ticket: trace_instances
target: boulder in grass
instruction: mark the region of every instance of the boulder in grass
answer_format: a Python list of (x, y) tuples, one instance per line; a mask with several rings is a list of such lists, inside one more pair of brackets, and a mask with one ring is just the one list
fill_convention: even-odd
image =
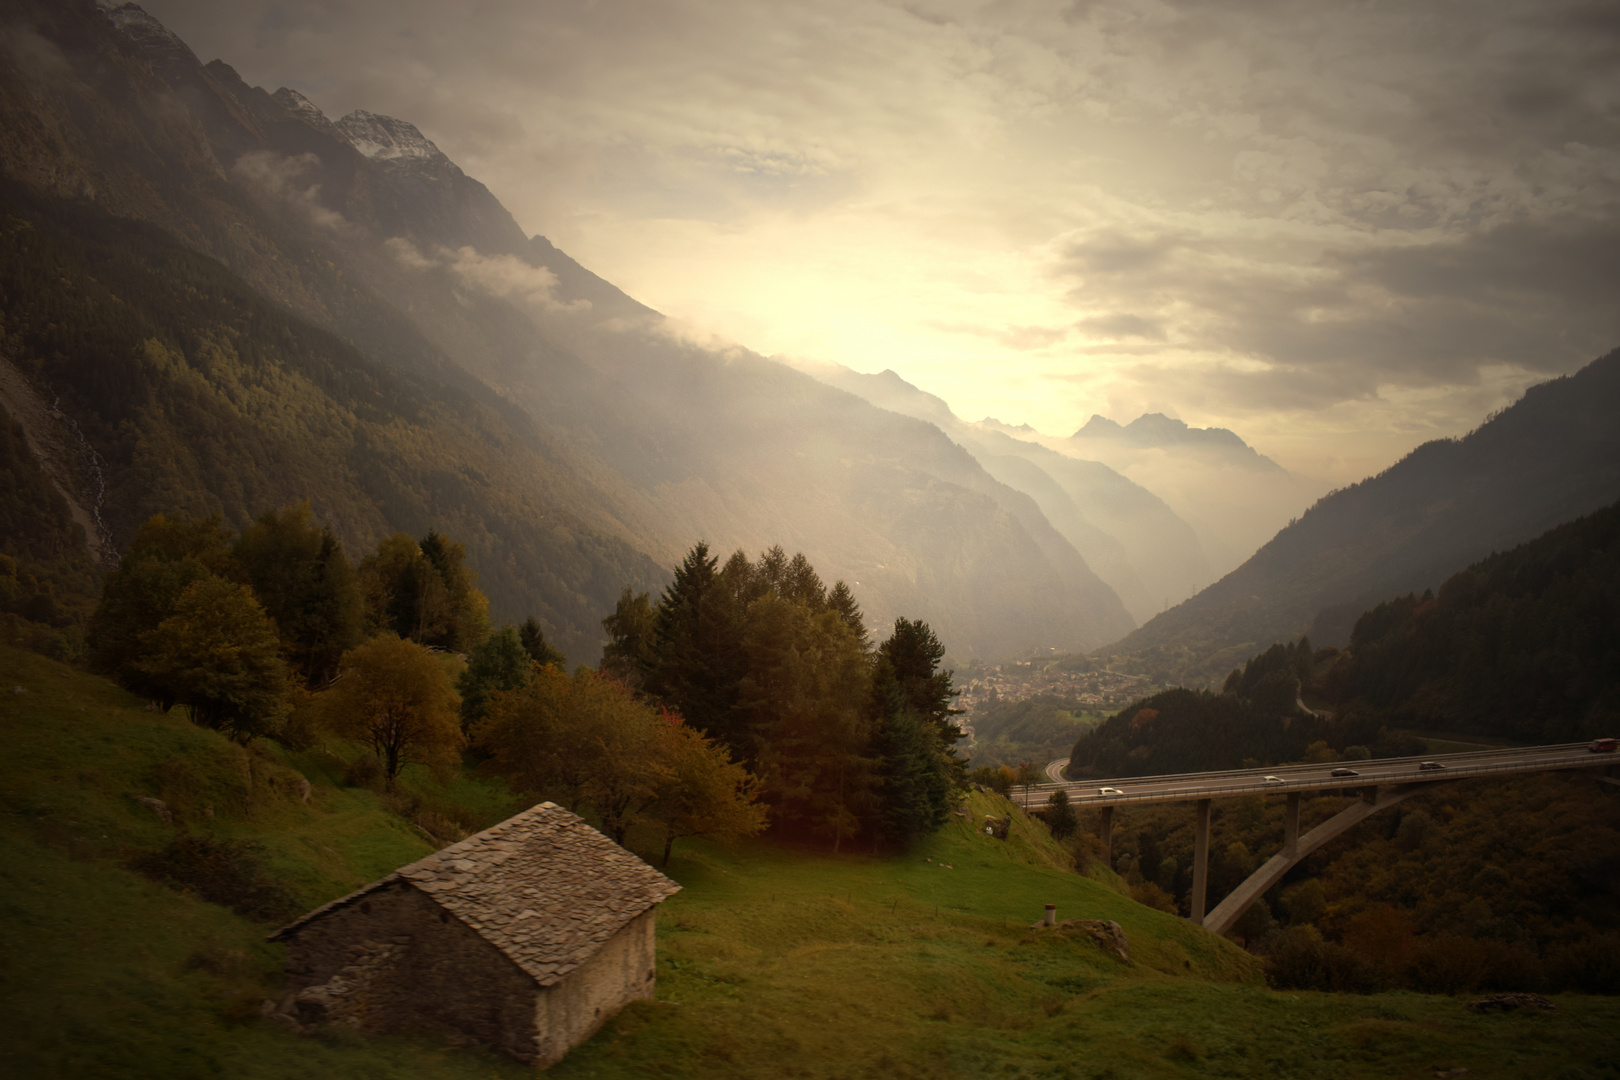
[(1056, 929), (1080, 931), (1085, 933), (1107, 952), (1123, 962), (1130, 963), (1128, 939), (1119, 923), (1109, 920), (1070, 919), (1058, 924)]

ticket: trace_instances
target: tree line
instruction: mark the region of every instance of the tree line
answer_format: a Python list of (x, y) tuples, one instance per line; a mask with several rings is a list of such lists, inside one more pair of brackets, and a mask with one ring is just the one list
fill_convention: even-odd
[[(1434, 591), (1398, 597), (1372, 607), (1356, 620), (1347, 649), (1313, 649), (1308, 638), (1273, 645), (1230, 674), (1219, 693), (1176, 688), (1133, 703), (1076, 741), (1069, 776), (1133, 776), (1307, 760), (1311, 754), (1361, 758), (1421, 754), (1424, 745), (1402, 730), (1457, 732), (1534, 743), (1586, 739), (1620, 732), (1620, 553), (1619, 503), (1457, 572)], [(1298, 707), (1301, 693), (1326, 706), (1313, 712)]]
[(773, 547), (754, 561), (738, 550), (723, 564), (701, 542), (687, 554), (657, 601), (627, 588), (603, 625), (609, 634), (602, 669), (647, 698), (673, 710), (723, 745), (760, 780), (762, 799), (770, 808), (774, 828), (784, 836), (830, 841), (835, 851), (857, 835), (877, 846), (902, 846), (942, 825), (963, 782), (963, 765), (952, 749), (962, 734), (953, 721), (951, 673), (940, 668), (944, 647), (926, 623), (899, 617), (887, 639), (874, 645), (853, 592), (841, 581), (827, 588), (806, 558)]
[(900, 618), (888, 640), (874, 646), (852, 593), (842, 582), (827, 590), (806, 559), (773, 548), (753, 563), (739, 551), (722, 569), (701, 544), (691, 552), (657, 602), (628, 590), (603, 624), (610, 637), (601, 668), (568, 669), (535, 620), (494, 628), (462, 545), (441, 534), (389, 536), (354, 564), (334, 536), (301, 504), (263, 515), (234, 537), (218, 520), (153, 517), (141, 526), (90, 617), (87, 639), (93, 665), (162, 708), (185, 707), (193, 720), (244, 743), (265, 735), (299, 746), (325, 731), (368, 746), (388, 790), (412, 763), (449, 774), (466, 765), (504, 778), (515, 792), (589, 811), (620, 843), (639, 824), (661, 836), (666, 860), (676, 839), (689, 836), (740, 837), (765, 828), (767, 811), (781, 835), (840, 844), (860, 834), (877, 845), (906, 843), (942, 823), (962, 782), (949, 672), (938, 669), (944, 648), (925, 624)]

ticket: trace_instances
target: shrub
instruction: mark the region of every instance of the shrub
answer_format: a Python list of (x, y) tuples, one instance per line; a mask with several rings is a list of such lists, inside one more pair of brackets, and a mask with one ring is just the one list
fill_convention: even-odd
[(359, 755), (348, 764), (345, 770), (343, 784), (347, 787), (363, 788), (375, 791), (381, 790), (383, 786), (383, 767), (378, 757), (374, 753), (367, 752)]
[(224, 906), (247, 918), (269, 922), (287, 919), (298, 913), (299, 906), (285, 889), (265, 877), (258, 861), (259, 846), (242, 841), (216, 840), (183, 832), (161, 851), (141, 856), (134, 861), (134, 868), (148, 877), (183, 891), (193, 891), (206, 901)]
[(1266, 968), (1268, 979), (1275, 988), (1326, 991), (1344, 993), (1371, 993), (1383, 988), (1381, 979), (1375, 967), (1360, 955), (1341, 945), (1323, 941), (1308, 928), (1292, 927), (1270, 937)]

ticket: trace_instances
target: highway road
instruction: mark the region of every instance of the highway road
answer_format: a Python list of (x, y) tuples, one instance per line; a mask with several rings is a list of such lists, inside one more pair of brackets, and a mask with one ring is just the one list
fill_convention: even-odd
[[(1077, 808), (1165, 802), (1182, 802), (1258, 793), (1336, 790), (1529, 772), (1602, 767), (1620, 763), (1620, 754), (1592, 752), (1584, 742), (1546, 746), (1494, 749), (1452, 754), (1316, 764), (1300, 764), (1224, 771), (1081, 781), (1057, 781), (1067, 761), (1052, 761), (1045, 771), (1055, 782), (1038, 784), (1027, 793), (1016, 787), (1011, 794), (1015, 802), (1029, 806), (1043, 806), (1052, 793), (1063, 787)], [(1352, 769), (1356, 776), (1336, 777), (1330, 773), (1339, 768)], [(1442, 767), (1424, 771), (1422, 762), (1434, 762)]]

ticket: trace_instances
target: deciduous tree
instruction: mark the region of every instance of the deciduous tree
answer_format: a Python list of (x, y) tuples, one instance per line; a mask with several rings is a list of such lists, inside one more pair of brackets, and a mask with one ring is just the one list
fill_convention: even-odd
[(677, 713), (663, 716), (657, 756), (660, 767), (653, 800), (646, 809), (646, 816), (664, 833), (663, 865), (667, 866), (676, 839), (704, 836), (726, 844), (762, 832), (767, 822), (766, 808), (758, 803), (759, 781), (740, 764), (732, 761), (727, 749), (683, 722)]
[(288, 710), (288, 672), (281, 658), (276, 629), (248, 587), (210, 574), (188, 584), (176, 599), (172, 614), (141, 636), (141, 657), (134, 665), (159, 692), (159, 701), (187, 706), (195, 723), (224, 731), (244, 743), (259, 735), (271, 733)]
[(464, 740), (459, 718), (459, 703), (449, 668), (454, 659), (433, 653), (420, 644), (384, 632), (345, 654), (339, 679), (322, 694), (324, 723), (335, 733), (369, 744), (382, 762), (386, 786), (391, 790), (400, 771), (409, 763), (422, 763), (442, 772), (455, 769)]

